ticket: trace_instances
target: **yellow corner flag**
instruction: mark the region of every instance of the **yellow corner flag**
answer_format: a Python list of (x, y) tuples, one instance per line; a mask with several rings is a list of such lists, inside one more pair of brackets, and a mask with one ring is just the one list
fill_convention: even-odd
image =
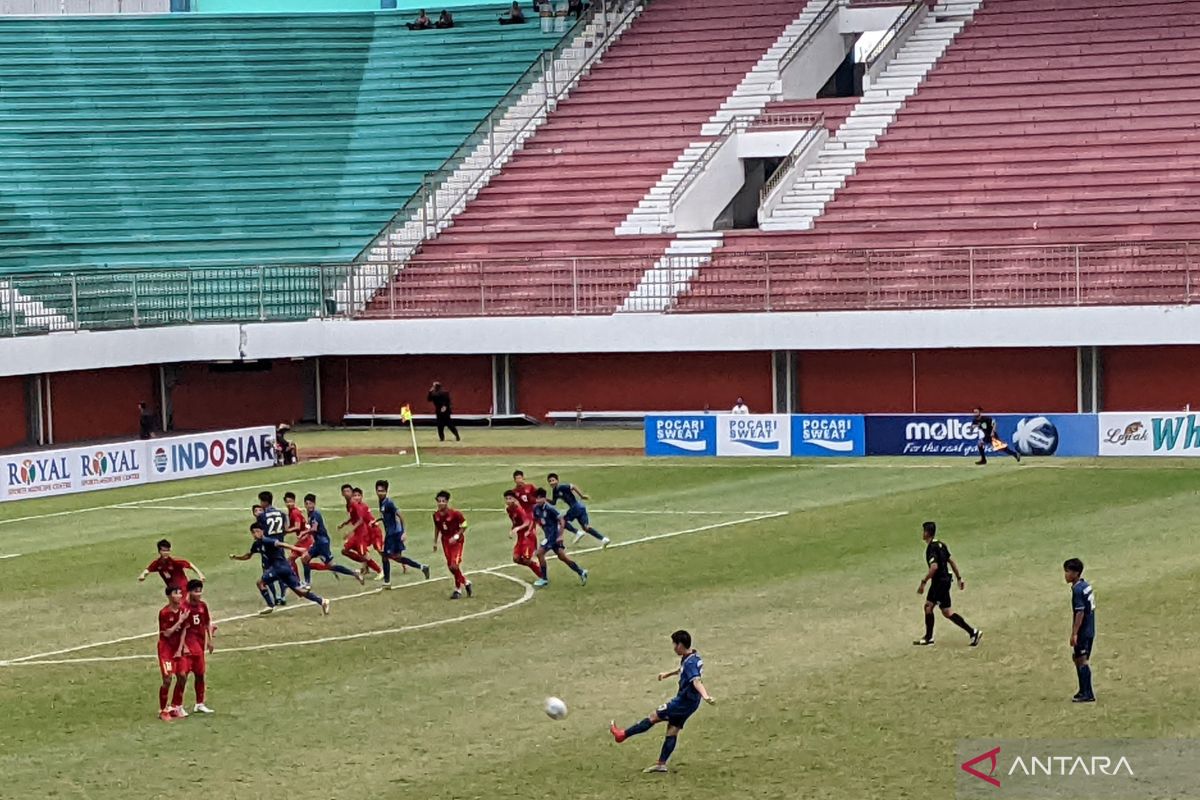
[(411, 407), (408, 404), (404, 404), (401, 409), (401, 416), (402, 422), (407, 423), (412, 422), (413, 418)]

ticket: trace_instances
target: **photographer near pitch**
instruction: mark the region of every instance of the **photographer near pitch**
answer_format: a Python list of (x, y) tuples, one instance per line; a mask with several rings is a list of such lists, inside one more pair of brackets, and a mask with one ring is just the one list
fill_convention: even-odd
[(433, 404), (439, 440), (445, 442), (445, 430), (448, 429), (454, 436), (456, 441), (462, 441), (452, 419), (452, 411), (450, 394), (440, 382), (434, 381), (427, 397), (428, 401)]

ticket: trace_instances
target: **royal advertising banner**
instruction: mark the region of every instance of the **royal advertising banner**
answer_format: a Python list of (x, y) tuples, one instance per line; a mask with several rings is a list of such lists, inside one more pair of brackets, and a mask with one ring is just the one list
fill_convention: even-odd
[(0, 501), (47, 497), (198, 476), (261, 468), (274, 465), (274, 429), (266, 426), (178, 437), (56, 449), (0, 456)]
[(681, 414), (677, 415), (650, 415), (645, 418), (645, 452), (649, 456), (796, 457), (844, 457), (863, 456), (866, 452), (866, 428), (862, 415), (776, 415)]
[(1123, 413), (1103, 413), (1099, 415), (1099, 456), (1180, 456), (1191, 457), (1200, 456), (1200, 414), (1189, 412), (1127, 412)]
[[(867, 455), (964, 456), (976, 454), (980, 436), (971, 415), (867, 415), (866, 420)], [(1011, 414), (995, 415), (998, 436), (1023, 456), (1089, 457), (1097, 455), (1098, 415), (1076, 414), (1033, 414)]]

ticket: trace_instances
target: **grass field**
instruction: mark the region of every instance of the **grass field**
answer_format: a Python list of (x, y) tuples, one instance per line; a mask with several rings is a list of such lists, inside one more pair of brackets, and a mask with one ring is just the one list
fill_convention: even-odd
[[(468, 444), (514, 448), (513, 458), (457, 455), (451, 446), (429, 449), (420, 470), (396, 455), (354, 456), (278, 470), (0, 506), (0, 556), (0, 600), (0, 797), (7, 798), (457, 798), (932, 798), (953, 796), (956, 741), (969, 738), (1200, 737), (1200, 627), (1194, 611), (1200, 552), (1194, 543), (1197, 473), (1178, 462), (1041, 462), (973, 467), (968, 460), (754, 461), (662, 461), (586, 453), (586, 448), (637, 446), (637, 432), (472, 432)], [(365, 486), (388, 476), (409, 524), (411, 555), (434, 562), (436, 582), (401, 575), (401, 591), (362, 593), (356, 583), (317, 572), (314, 587), (336, 599), (329, 618), (302, 600), (281, 615), (258, 617), (257, 565), (226, 559), (247, 546), (248, 508), (259, 488), (317, 492), (330, 518), (340, 518), (336, 487), (346, 480)], [(162, 581), (135, 582), (162, 534), (207, 573), (209, 604), (222, 623), (209, 673), (209, 703), (218, 714), (166, 724), (158, 721), (153, 633)], [(548, 590), (525, 589), (529, 571), (508, 565), (511, 549), (500, 495), (518, 465), (541, 484), (552, 467), (590, 492), (594, 524), (621, 545), (602, 552), (574, 551), (592, 576), (586, 588), (554, 561)], [(634, 723), (674, 691), (653, 678), (675, 664), (667, 635), (680, 626), (693, 631), (717, 706), (701, 708), (682, 734), (669, 776), (639, 774), (658, 755), (662, 728), (617, 747), (605, 731), (609, 719)], [(968, 580), (955, 608), (987, 634), (974, 650), (960, 631), (939, 618), (936, 648), (911, 647), (923, 624), (916, 586), (924, 570), (920, 522), (935, 518)], [(1099, 703), (1082, 708), (1068, 702), (1076, 688), (1068, 651), (1069, 595), (1059, 565), (1072, 554), (1083, 558), (1098, 598), (1095, 673)], [(471, 522), (465, 566), (476, 573), (477, 597), (451, 604), (444, 563), (430, 553), (432, 496), (448, 488)], [(391, 446), (403, 440), (394, 432), (301, 436), (303, 447)], [(559, 724), (542, 715), (541, 700), (550, 693), (565, 698), (572, 713)], [(549, 443), (565, 455), (524, 453)]]

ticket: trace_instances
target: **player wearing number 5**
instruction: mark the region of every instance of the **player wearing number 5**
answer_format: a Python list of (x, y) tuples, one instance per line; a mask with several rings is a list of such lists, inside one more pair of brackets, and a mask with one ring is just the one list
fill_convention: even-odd
[(666, 765), (675, 748), (678, 736), (687, 721), (699, 708), (701, 702), (715, 705), (715, 700), (708, 692), (702, 681), (703, 662), (698, 652), (691, 648), (692, 638), (686, 630), (677, 630), (671, 636), (674, 652), (681, 659), (680, 668), (658, 674), (659, 681), (679, 675), (679, 687), (676, 696), (641, 721), (626, 729), (618, 728), (614, 722), (610, 724), (610, 731), (618, 745), (630, 737), (649, 731), (653, 726), (663, 721), (667, 722), (667, 730), (658, 761), (643, 771), (649, 773), (661, 773), (669, 771)]
[(1063, 563), (1065, 581), (1072, 586), (1073, 625), (1069, 641), (1077, 673), (1079, 692), (1072, 698), (1073, 702), (1082, 703), (1095, 702), (1091, 671), (1089, 661), (1095, 635), (1095, 599), (1092, 587), (1082, 576), (1084, 568), (1083, 562), (1077, 558), (1070, 558)]
[(460, 599), (464, 590), (469, 597), (473, 595), (472, 583), (466, 579), (461, 569), (467, 523), (461, 512), (449, 506), (450, 495), (448, 491), (442, 490), (436, 494), (436, 510), (433, 515), (434, 530), (433, 553), (439, 550), (439, 541), (449, 569), (454, 578), (455, 588), (450, 599), (455, 600)]

